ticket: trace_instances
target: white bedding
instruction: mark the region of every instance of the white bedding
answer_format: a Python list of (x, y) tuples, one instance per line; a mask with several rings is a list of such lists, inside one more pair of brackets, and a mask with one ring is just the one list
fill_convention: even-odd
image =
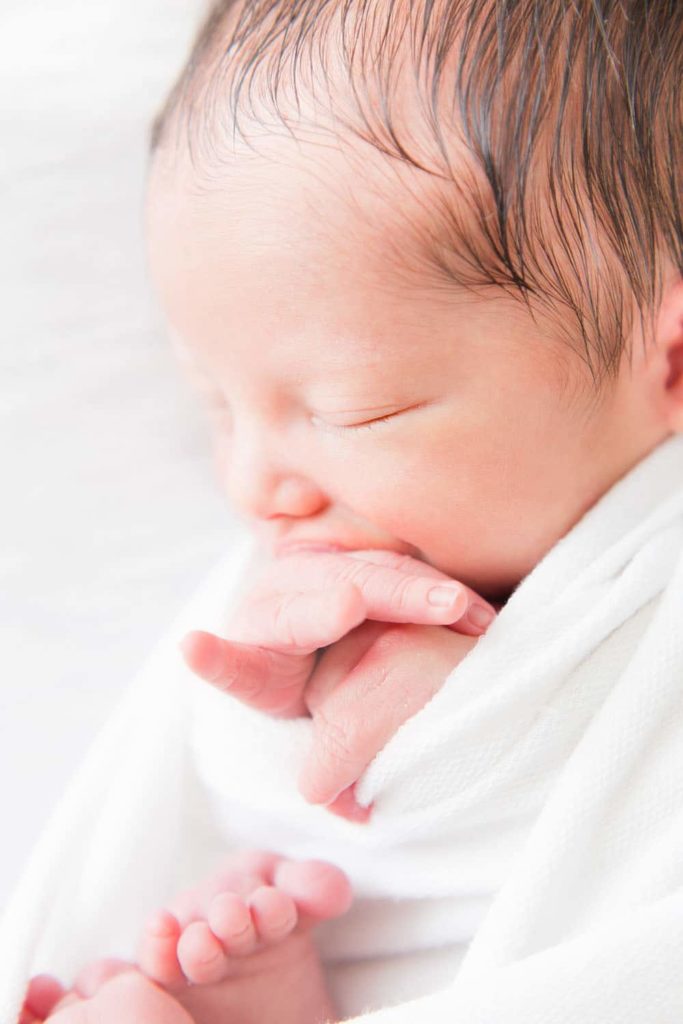
[(679, 690), (683, 672), (683, 436), (668, 439), (605, 494), (520, 584), (494, 623), (426, 706), (406, 722), (370, 764), (357, 789), (360, 802), (375, 805), (370, 822), (360, 828), (305, 803), (295, 787), (310, 734), (310, 719), (276, 720), (244, 707), (197, 681), (182, 663), (176, 638), (192, 624), (219, 631), (254, 552), (241, 544), (215, 570), (137, 678), (81, 770), (34, 855), (0, 928), (0, 1020), (13, 1024), (31, 974), (46, 970), (68, 981), (92, 952), (131, 958), (145, 914), (206, 873), (232, 847), (269, 845), (288, 855), (328, 858), (348, 872), (356, 898), (353, 910), (318, 934), (341, 1014), (371, 1024), (451, 1024), (679, 1024), (683, 1016), (680, 952), (683, 941), (683, 712)]
[(201, 0), (4, 0), (0, 5), (0, 412), (0, 778), (12, 781), (0, 787), (0, 907), (11, 889), (48, 812), (127, 681), (230, 538), (233, 522), (213, 484), (202, 422), (172, 362), (147, 283), (140, 220), (147, 124), (178, 67), (203, 7)]

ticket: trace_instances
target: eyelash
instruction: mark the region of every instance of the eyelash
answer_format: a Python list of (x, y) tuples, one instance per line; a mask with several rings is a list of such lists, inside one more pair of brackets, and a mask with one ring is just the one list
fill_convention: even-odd
[(392, 413), (372, 420), (357, 424), (342, 425), (344, 426), (331, 424), (316, 417), (312, 418), (317, 422), (323, 425), (325, 429), (335, 433), (340, 433), (357, 432), (374, 429), (378, 425), (384, 423), (398, 415), (398, 413)]

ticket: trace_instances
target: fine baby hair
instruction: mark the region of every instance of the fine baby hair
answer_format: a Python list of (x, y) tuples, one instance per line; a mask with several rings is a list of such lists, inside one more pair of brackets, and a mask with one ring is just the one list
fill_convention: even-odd
[(555, 336), (577, 351), (598, 392), (617, 372), (637, 316), (645, 340), (661, 296), (663, 275), (669, 268), (683, 272), (683, 219), (680, 206), (683, 5), (673, 0), (256, 0), (219, 0), (211, 6), (179, 78), (152, 126), (151, 153), (185, 147), (207, 187), (240, 147), (257, 148), (260, 135), (284, 131), (296, 138), (333, 136), (338, 145), (361, 141), (415, 170), (417, 186), (424, 192), (424, 220), (411, 226), (415, 247), (402, 258), (415, 260), (443, 288), (452, 282), (477, 292), (499, 288), (552, 319)]

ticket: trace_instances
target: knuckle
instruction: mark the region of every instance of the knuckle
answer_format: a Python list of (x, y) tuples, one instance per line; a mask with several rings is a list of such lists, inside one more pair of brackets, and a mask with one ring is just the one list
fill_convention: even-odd
[(364, 590), (368, 582), (377, 568), (356, 559), (347, 559), (338, 563), (335, 568), (335, 577), (338, 582), (342, 582), (351, 583), (360, 590)]
[[(412, 577), (394, 578), (394, 570), (372, 563), (367, 563), (357, 560), (349, 560), (347, 564), (339, 566), (337, 577), (338, 581), (350, 583), (354, 586), (364, 600), (369, 601), (376, 599), (381, 595), (384, 604), (387, 599), (393, 608), (401, 607), (407, 599), (407, 593), (406, 589), (410, 584)], [(387, 591), (386, 577), (388, 571), (392, 577), (391, 582)]]
[(229, 690), (235, 685), (243, 671), (244, 665), (244, 656), (239, 647), (231, 644), (230, 648), (224, 648), (220, 674), (215, 683), (221, 690)]
[(378, 692), (382, 692), (393, 686), (396, 675), (394, 665), (386, 662), (374, 665), (372, 671), (368, 673), (364, 680), (364, 697), (367, 699)]
[(224, 661), (223, 670), (217, 685), (220, 690), (229, 693), (234, 691), (243, 699), (250, 700), (258, 698), (262, 693), (264, 686), (264, 674), (262, 662), (262, 653), (260, 649), (232, 643)]
[(299, 647), (296, 627), (298, 594), (284, 594), (276, 604), (273, 622), (273, 631), (276, 642), (286, 648), (294, 648)]
[(419, 567), (420, 573), (425, 566), (409, 555), (388, 551), (380, 551), (382, 564), (389, 568), (402, 572), (415, 573), (416, 567)]
[(229, 642), (222, 645), (221, 654), (220, 672), (214, 683), (220, 690), (230, 690), (237, 682), (244, 671), (245, 663), (245, 657), (243, 651), (239, 645)]
[(347, 719), (333, 718), (322, 711), (317, 714), (318, 733), (317, 748), (318, 761), (328, 767), (332, 766), (340, 769), (349, 768), (355, 764), (358, 745), (357, 731)]
[(412, 588), (414, 577), (406, 576), (393, 580), (388, 596), (392, 607), (398, 611), (404, 611), (409, 608)]

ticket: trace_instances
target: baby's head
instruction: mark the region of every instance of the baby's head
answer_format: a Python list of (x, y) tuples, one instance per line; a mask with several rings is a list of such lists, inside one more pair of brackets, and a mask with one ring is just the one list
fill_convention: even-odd
[(683, 424), (683, 227), (678, 197), (681, 151), (679, 79), (682, 8), (671, 0), (329, 0), (222, 0), (209, 16), (177, 85), (155, 124), (147, 210), (151, 268), (173, 335), (206, 386), (214, 412), (219, 467), (233, 503), (268, 543), (304, 542), (388, 548), (413, 554), (493, 598), (503, 598), (616, 479)]

